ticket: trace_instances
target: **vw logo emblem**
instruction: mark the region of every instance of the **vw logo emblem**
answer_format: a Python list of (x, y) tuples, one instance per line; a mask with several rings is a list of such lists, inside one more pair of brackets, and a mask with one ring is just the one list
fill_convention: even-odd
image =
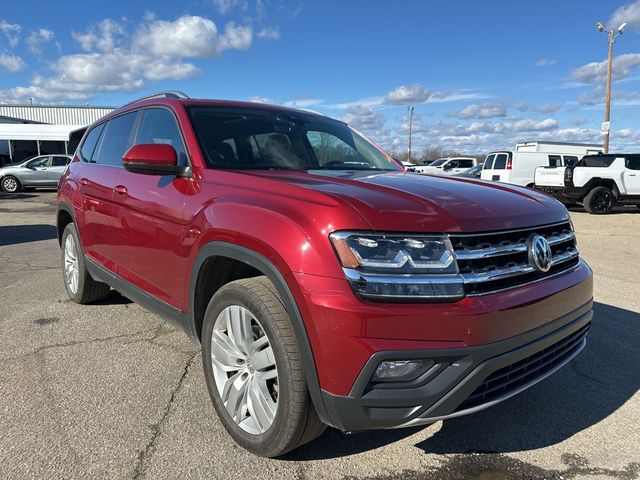
[(551, 268), (552, 258), (552, 254), (550, 246), (547, 240), (543, 236), (536, 234), (531, 234), (527, 241), (529, 262), (534, 268), (540, 272), (547, 272)]

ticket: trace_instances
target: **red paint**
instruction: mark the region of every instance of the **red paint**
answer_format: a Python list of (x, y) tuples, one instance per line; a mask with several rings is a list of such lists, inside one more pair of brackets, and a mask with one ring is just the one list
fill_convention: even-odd
[(161, 166), (163, 165), (168, 166), (177, 164), (177, 155), (175, 150), (171, 145), (161, 144), (139, 144), (137, 145), (133, 145), (125, 154), (122, 160), (124, 164), (131, 163), (144, 163)]
[[(571, 273), (519, 288), (447, 304), (391, 304), (368, 302), (353, 295), (327, 236), (336, 230), (373, 230), (391, 232), (477, 232), (521, 228), (567, 220), (567, 210), (552, 198), (532, 190), (503, 184), (490, 185), (471, 179), (391, 173), (359, 178), (339, 178), (294, 171), (228, 171), (207, 169), (184, 106), (198, 104), (283, 110), (279, 107), (236, 102), (154, 99), (127, 106), (111, 115), (151, 105), (163, 105), (175, 112), (192, 165), (192, 178), (135, 174), (121, 168), (84, 164), (76, 156), (60, 183), (58, 203), (73, 206), (85, 255), (157, 298), (187, 313), (189, 306), (189, 281), (193, 264), (201, 248), (211, 241), (227, 241), (246, 247), (269, 259), (287, 281), (301, 312), (309, 336), (322, 388), (332, 393), (346, 395), (366, 360), (377, 350), (451, 348), (490, 343), (530, 330), (570, 311), (592, 299), (591, 271), (583, 262)], [(175, 164), (175, 151), (163, 145), (137, 145), (128, 150), (124, 161)]]

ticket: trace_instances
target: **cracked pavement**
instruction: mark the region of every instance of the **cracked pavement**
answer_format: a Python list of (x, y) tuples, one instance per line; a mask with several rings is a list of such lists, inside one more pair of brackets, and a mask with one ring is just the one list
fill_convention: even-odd
[(331, 429), (311, 444), (278, 460), (257, 459), (234, 444), (221, 426), (210, 403), (201, 368), (200, 351), (182, 333), (115, 292), (103, 303), (84, 307), (68, 301), (62, 282), (55, 228), (55, 192), (40, 191), (13, 195), (0, 193), (0, 461), (0, 479), (47, 478), (222, 478), (459, 479), (581, 478), (633, 480), (640, 477), (640, 300), (640, 211), (626, 208), (611, 216), (591, 216), (578, 209), (572, 212), (581, 251), (595, 271), (596, 318), (585, 349), (570, 365), (524, 393), (481, 413), (420, 428), (345, 435)]

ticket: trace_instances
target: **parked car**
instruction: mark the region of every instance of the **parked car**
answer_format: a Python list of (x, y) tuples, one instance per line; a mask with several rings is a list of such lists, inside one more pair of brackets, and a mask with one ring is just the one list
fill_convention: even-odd
[(471, 178), (480, 178), (483, 166), (484, 165), (480, 164), (472, 167), (460, 173), (455, 174), (454, 176), (466, 177)]
[(57, 154), (55, 155), (49, 155), (37, 156), (16, 164), (8, 165), (0, 168), (0, 185), (1, 189), (9, 193), (14, 193), (23, 189), (27, 189), (39, 187), (56, 187), (65, 169), (72, 157), (67, 155)]
[(488, 154), (483, 164), (483, 169), (481, 173), (481, 179), (509, 183), (533, 188), (535, 168), (542, 166), (564, 166), (575, 165), (578, 161), (580, 157), (574, 154), (567, 154), (540, 152), (500, 151)]
[(535, 174), (535, 187), (550, 193), (563, 203), (568, 204), (582, 203), (587, 212), (595, 214), (602, 214), (610, 212), (616, 205), (635, 205), (640, 207), (640, 154), (602, 154), (585, 156), (574, 166), (537, 168)]
[(201, 347), (204, 374), (211, 399), (223, 426), (238, 444), (259, 456), (278, 456), (316, 438), (327, 424), (346, 432), (413, 426), (476, 412), (511, 397), (556, 371), (583, 349), (592, 316), (592, 272), (579, 255), (567, 209), (544, 193), (454, 177), (407, 175), (393, 159), (342, 122), (318, 114), (265, 104), (190, 99), (183, 94), (165, 93), (127, 104), (90, 126), (59, 186), (57, 223), (66, 292), (74, 302), (89, 303), (104, 299), (110, 287), (180, 326)]
[(416, 165), (414, 163), (406, 161), (401, 161), (400, 163), (404, 166), (407, 172), (411, 172), (415, 171), (415, 169)]
[(427, 174), (432, 174), (453, 175), (464, 171), (478, 164), (477, 159), (470, 157), (451, 157), (449, 158), (443, 158), (434, 161), (428, 165), (420, 166), (416, 166), (415, 171), (416, 173)]

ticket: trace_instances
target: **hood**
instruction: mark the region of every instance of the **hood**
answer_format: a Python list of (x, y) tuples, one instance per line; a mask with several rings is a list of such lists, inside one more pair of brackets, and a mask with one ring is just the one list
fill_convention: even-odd
[(534, 190), (516, 186), (461, 177), (448, 177), (426, 176), (403, 173), (375, 174), (322, 171), (308, 172), (277, 171), (269, 172), (260, 171), (253, 174), (329, 195), (348, 203), (367, 221), (373, 230), (401, 232), (477, 232), (528, 227), (567, 220), (569, 215), (565, 207), (548, 195)]

